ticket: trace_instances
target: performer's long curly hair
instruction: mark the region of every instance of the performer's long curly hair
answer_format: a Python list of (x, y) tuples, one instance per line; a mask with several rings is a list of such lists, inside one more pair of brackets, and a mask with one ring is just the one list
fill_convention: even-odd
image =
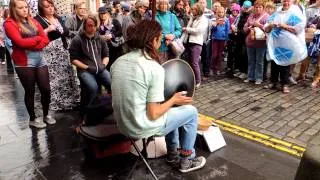
[(154, 47), (154, 39), (157, 38), (161, 38), (162, 30), (162, 29), (159, 23), (155, 21), (146, 20), (142, 20), (142, 21), (135, 25), (128, 28), (128, 37), (127, 44), (128, 46), (131, 50), (136, 49), (141, 49), (144, 56), (149, 60), (148, 55), (152, 59), (157, 61), (160, 65), (160, 60), (159, 56), (158, 51), (159, 50)]

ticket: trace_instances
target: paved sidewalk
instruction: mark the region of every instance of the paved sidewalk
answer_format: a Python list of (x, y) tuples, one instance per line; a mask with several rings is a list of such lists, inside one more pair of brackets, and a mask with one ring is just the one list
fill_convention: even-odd
[(243, 83), (239, 78), (227, 78), (222, 76), (217, 78), (211, 78), (203, 82), (200, 88), (196, 91), (195, 98), (195, 104), (198, 108), (200, 113), (250, 129), (265, 134), (305, 147), (309, 144), (316, 144), (320, 142), (319, 134), (320, 128), (320, 106), (318, 105), (320, 101), (319, 90), (312, 90), (310, 86), (311, 81), (306, 82), (290, 87), (290, 94), (285, 94), (276, 90), (263, 89), (263, 85), (255, 85), (252, 83)]

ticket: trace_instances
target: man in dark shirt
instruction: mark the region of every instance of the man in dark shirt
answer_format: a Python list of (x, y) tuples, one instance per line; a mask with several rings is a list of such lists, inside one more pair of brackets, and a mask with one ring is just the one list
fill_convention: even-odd
[(111, 90), (111, 80), (110, 73), (106, 70), (106, 66), (109, 61), (109, 52), (108, 48), (106, 44), (100, 37), (96, 32), (97, 26), (97, 19), (93, 16), (89, 16), (84, 19), (83, 24), (83, 30), (81, 29), (80, 33), (73, 38), (69, 49), (70, 57), (71, 62), (77, 67), (78, 76), (81, 82), (82, 86), (86, 88), (87, 92), (84, 105), (90, 106), (94, 101), (97, 95), (98, 91), (98, 84), (104, 85), (106, 89)]

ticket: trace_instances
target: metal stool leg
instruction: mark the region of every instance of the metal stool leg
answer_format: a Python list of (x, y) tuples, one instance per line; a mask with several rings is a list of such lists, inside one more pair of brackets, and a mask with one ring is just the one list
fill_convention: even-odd
[[(133, 139), (130, 138), (130, 140), (136, 151), (139, 155), (141, 159), (142, 159), (144, 163), (147, 167), (149, 171), (152, 175), (155, 180), (159, 180), (158, 179), (149, 165), (145, 158), (142, 154), (139, 149), (135, 143)], [(146, 145), (145, 143), (142, 144)], [(146, 152), (146, 149), (145, 150)]]

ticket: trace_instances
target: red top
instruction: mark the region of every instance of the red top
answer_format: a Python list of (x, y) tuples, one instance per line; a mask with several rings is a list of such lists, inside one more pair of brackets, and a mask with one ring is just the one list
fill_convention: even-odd
[(32, 37), (24, 38), (21, 33), (20, 28), (17, 22), (11, 18), (9, 18), (4, 22), (4, 26), (7, 37), (12, 41), (13, 47), (13, 49), (12, 58), (16, 66), (26, 66), (27, 64), (27, 51), (41, 51), (49, 42), (49, 40), (42, 27), (36, 20), (32, 19), (32, 22), (36, 25), (37, 29), (37, 35)]

